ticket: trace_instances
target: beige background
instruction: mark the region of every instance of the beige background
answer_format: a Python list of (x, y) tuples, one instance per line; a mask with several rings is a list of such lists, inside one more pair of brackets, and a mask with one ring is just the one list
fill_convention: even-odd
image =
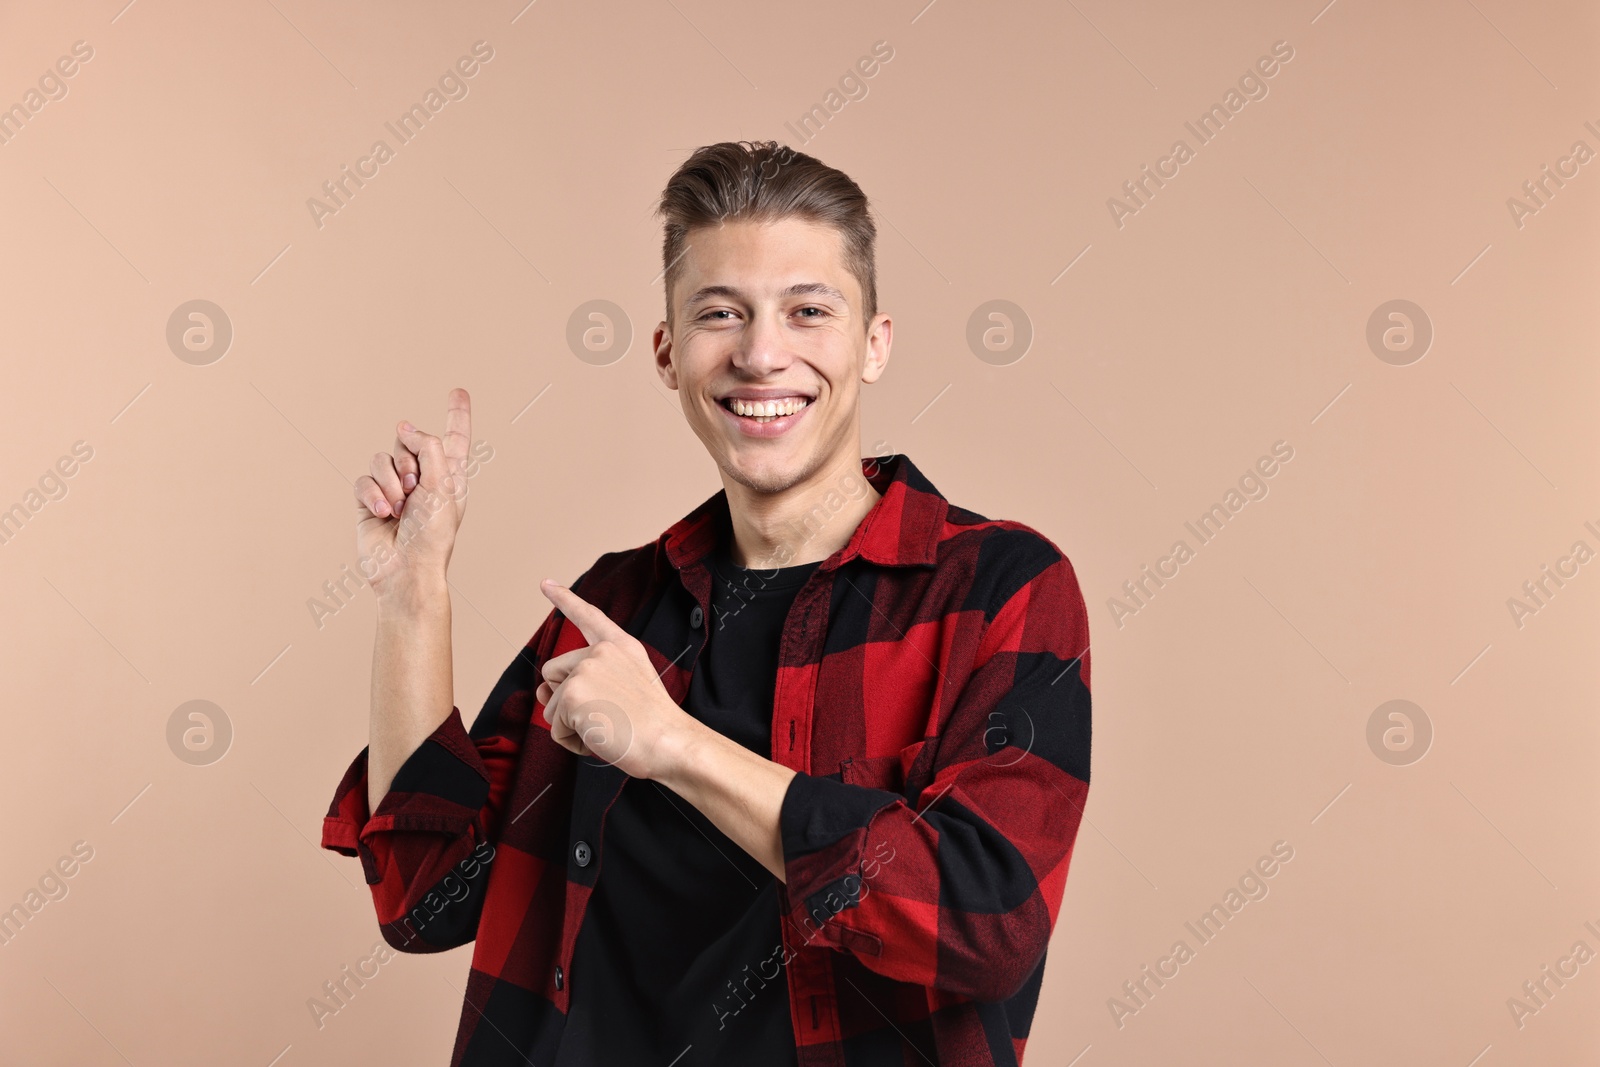
[[(378, 939), (359, 865), (314, 846), (336, 779), (365, 740), (373, 609), (369, 590), (317, 627), (306, 604), (354, 558), (350, 485), (403, 416), (436, 433), (449, 386), (473, 391), (476, 436), (491, 445), (455, 557), (457, 699), (469, 717), (547, 609), (539, 578), (572, 578), (601, 552), (643, 543), (719, 487), (714, 468), (648, 364), (647, 335), (661, 314), (655, 194), (688, 150), (715, 140), (776, 136), (845, 170), (869, 192), (881, 219), (880, 292), (898, 327), (888, 374), (865, 394), (862, 441), (906, 452), (955, 503), (1036, 526), (1070, 554), (1091, 607), (1096, 722), (1093, 785), (1026, 1059), (1031, 1064), (1580, 1064), (1600, 1060), (1600, 963), (1590, 962), (1519, 1029), (1506, 1002), (1581, 941), (1600, 953), (1595, 696), (1600, 564), (1590, 562), (1519, 628), (1506, 602), (1581, 540), (1600, 551), (1595, 428), (1598, 163), (1591, 162), (1519, 229), (1505, 201), (1600, 126), (1593, 5), (1466, 2), (1234, 4), (714, 3), (379, 5), (115, 1), (0, 8), (0, 104), (19, 100), (80, 39), (95, 53), (0, 151), (5, 443), (0, 509), (19, 502), (78, 440), (94, 454), (0, 551), (7, 727), (0, 772), (0, 908), (19, 902), (78, 840), (94, 854), (0, 953), (0, 1062), (38, 1064), (444, 1064), (451, 1048), (470, 951), (396, 959), (319, 1030), (306, 1003)], [(1269, 888), (1119, 1029), (1107, 1002), (1156, 960), (1278, 840), (1295, 849)], [(1277, 40), (1295, 56), (1138, 214), (1115, 226), (1105, 201), (1156, 159)], [(1279, 439), (1295, 458), (1137, 614), (1117, 622), (1106, 601), (1157, 559)], [(1367, 318), (1393, 298), (1421, 305), (1436, 335), (1421, 361), (1390, 366), (1367, 347)], [(479, 39), (495, 54), (414, 141), (398, 148), (384, 129)], [(1027, 355), (1004, 366), (978, 359), (965, 340), (969, 315), (992, 298), (1015, 302), (1035, 330)], [(623, 307), (636, 335), (624, 358), (598, 367), (567, 348), (568, 315), (595, 298)], [(196, 698), (222, 707), (235, 734), (223, 760), (194, 767), (168, 749), (168, 717)], [(168, 316), (194, 298), (219, 304), (235, 334), (219, 362), (191, 366), (166, 344)], [(1395, 767), (1368, 748), (1368, 718), (1393, 698), (1419, 705), (1434, 731), (1425, 759)], [(809, 143), (786, 130), (882, 39), (895, 55)], [(305, 202), (383, 136), (396, 156), (319, 230)]]

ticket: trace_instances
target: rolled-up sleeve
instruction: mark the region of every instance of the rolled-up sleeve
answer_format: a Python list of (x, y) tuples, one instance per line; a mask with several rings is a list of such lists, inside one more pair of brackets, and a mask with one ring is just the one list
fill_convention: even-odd
[(1088, 790), (1091, 730), (1088, 617), (1071, 563), (1051, 545), (1051, 560), (1012, 591), (983, 630), (970, 672), (939, 738), (933, 778), (915, 797), (817, 775), (796, 773), (785, 794), (779, 816), (791, 919), (811, 940), (851, 954), (868, 968), (887, 977), (985, 1001), (1006, 1000), (1020, 990), (1041, 963), (1064, 896), (1065, 881)]
[[(463, 724), (456, 707), (402, 765), (375, 813), (368, 814), (367, 748), (362, 750), (345, 774), (323, 825), (322, 846), (343, 854), (359, 856), (385, 938), (399, 950), (413, 952), (441, 951), (469, 941), (468, 920), (476, 917), (475, 908), (461, 906), (468, 900), (481, 905), (482, 892), (471, 892), (487, 871), (475, 871), (468, 858), (488, 836), (485, 823), (490, 773)], [(457, 882), (439, 885), (454, 874)]]
[(369, 884), (380, 879), (370, 839), (379, 832), (417, 830), (457, 836), (468, 832), (478, 821), (488, 792), (489, 771), (467, 733), (458, 708), (453, 706), (449, 715), (402, 765), (375, 814), (368, 814), (367, 748), (363, 748), (346, 772), (323, 824), (322, 847), (362, 859)]
[[(534, 694), (541, 679), (541, 665), (555, 653), (558, 640), (581, 643), (581, 636), (553, 609), (535, 634), (505, 670), (469, 734), (456, 706), (402, 764), (375, 812), (368, 810), (368, 748), (363, 748), (344, 772), (323, 822), (321, 847), (360, 859), (385, 941), (402, 952), (441, 952), (474, 939), (500, 819), (517, 774), (525, 742), (553, 745)], [(546, 729), (543, 741), (526, 736), (530, 723)]]

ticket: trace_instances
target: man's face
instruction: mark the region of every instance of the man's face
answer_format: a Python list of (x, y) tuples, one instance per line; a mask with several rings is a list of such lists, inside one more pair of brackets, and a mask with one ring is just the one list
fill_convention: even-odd
[[(889, 356), (893, 325), (886, 313), (864, 323), (860, 285), (845, 265), (843, 239), (833, 227), (793, 218), (764, 223), (741, 221), (691, 231), (672, 294), (674, 325), (659, 324), (654, 335), (656, 366), (668, 388), (678, 390), (688, 422), (726, 475), (755, 491), (778, 493), (821, 471), (859, 464), (859, 390), (879, 377)], [(742, 403), (776, 403), (775, 418), (734, 413)]]

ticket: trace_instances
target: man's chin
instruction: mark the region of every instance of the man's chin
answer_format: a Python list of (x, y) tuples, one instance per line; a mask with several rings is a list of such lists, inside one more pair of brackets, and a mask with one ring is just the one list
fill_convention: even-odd
[(722, 465), (728, 476), (751, 491), (767, 494), (779, 493), (787, 490), (802, 481), (809, 471), (808, 465), (799, 453), (786, 449), (781, 453), (754, 457), (749, 449), (727, 455)]

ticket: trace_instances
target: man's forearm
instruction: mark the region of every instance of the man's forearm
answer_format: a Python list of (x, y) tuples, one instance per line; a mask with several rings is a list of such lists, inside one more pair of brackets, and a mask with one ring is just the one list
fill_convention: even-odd
[(779, 816), (784, 797), (795, 771), (765, 758), (698, 722), (675, 746), (676, 753), (667, 772), (656, 779), (700, 810), (717, 827), (782, 881), (786, 880)]
[(442, 578), (405, 593), (397, 591), (379, 599), (372, 672), (368, 762), (368, 812), (375, 811), (403, 763), (448, 716), (454, 704), (453, 690), (450, 600), (447, 583)]

